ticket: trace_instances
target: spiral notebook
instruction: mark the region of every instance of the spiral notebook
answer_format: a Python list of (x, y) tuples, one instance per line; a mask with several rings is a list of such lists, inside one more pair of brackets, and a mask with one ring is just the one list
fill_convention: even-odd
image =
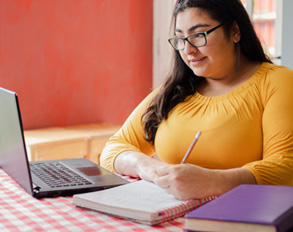
[(176, 199), (171, 195), (166, 193), (166, 191), (151, 182), (140, 180), (124, 185), (96, 192), (74, 195), (72, 203), (78, 206), (108, 214), (117, 217), (149, 225), (154, 225), (175, 219), (183, 216), (190, 211), (214, 199), (214, 197), (209, 197), (202, 199), (194, 199), (183, 201)]

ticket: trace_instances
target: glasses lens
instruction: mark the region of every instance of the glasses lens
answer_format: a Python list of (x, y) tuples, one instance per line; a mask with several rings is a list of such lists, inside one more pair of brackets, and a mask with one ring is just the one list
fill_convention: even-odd
[(197, 47), (204, 46), (206, 43), (206, 38), (204, 33), (196, 33), (191, 35), (188, 37), (188, 41), (194, 46)]
[(192, 34), (185, 39), (183, 37), (183, 39), (179, 37), (174, 37), (170, 39), (169, 40), (169, 41), (176, 50), (183, 50), (185, 47), (185, 40), (188, 40), (189, 43), (195, 47), (200, 47), (206, 45), (207, 42), (205, 33), (194, 33), (196, 34)]
[(175, 38), (170, 39), (170, 42), (175, 49), (180, 50), (184, 49), (185, 45), (183, 44), (185, 43), (184, 40), (178, 37), (173, 37)]

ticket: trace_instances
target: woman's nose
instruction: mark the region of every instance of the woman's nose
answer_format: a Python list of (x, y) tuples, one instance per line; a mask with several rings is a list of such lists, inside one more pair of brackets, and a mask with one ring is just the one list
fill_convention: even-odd
[(194, 53), (198, 51), (198, 48), (193, 46), (194, 45), (192, 45), (187, 41), (185, 41), (185, 45), (184, 52), (187, 56), (188, 55), (192, 53)]

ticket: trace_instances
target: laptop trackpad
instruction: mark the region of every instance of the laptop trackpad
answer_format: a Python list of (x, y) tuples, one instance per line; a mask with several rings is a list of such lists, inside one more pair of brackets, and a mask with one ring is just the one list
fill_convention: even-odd
[(110, 173), (108, 172), (103, 170), (103, 169), (93, 166), (91, 167), (89, 167), (75, 168), (79, 171), (84, 174), (88, 176), (94, 176), (105, 175), (109, 175)]

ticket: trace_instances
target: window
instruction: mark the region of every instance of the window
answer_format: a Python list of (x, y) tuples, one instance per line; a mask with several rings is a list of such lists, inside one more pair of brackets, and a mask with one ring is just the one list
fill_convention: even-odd
[(270, 58), (275, 59), (277, 58), (276, 49), (276, 39), (275, 35), (276, 27), (276, 19), (277, 11), (276, 0), (241, 0), (248, 12), (251, 18), (256, 32), (266, 53)]

